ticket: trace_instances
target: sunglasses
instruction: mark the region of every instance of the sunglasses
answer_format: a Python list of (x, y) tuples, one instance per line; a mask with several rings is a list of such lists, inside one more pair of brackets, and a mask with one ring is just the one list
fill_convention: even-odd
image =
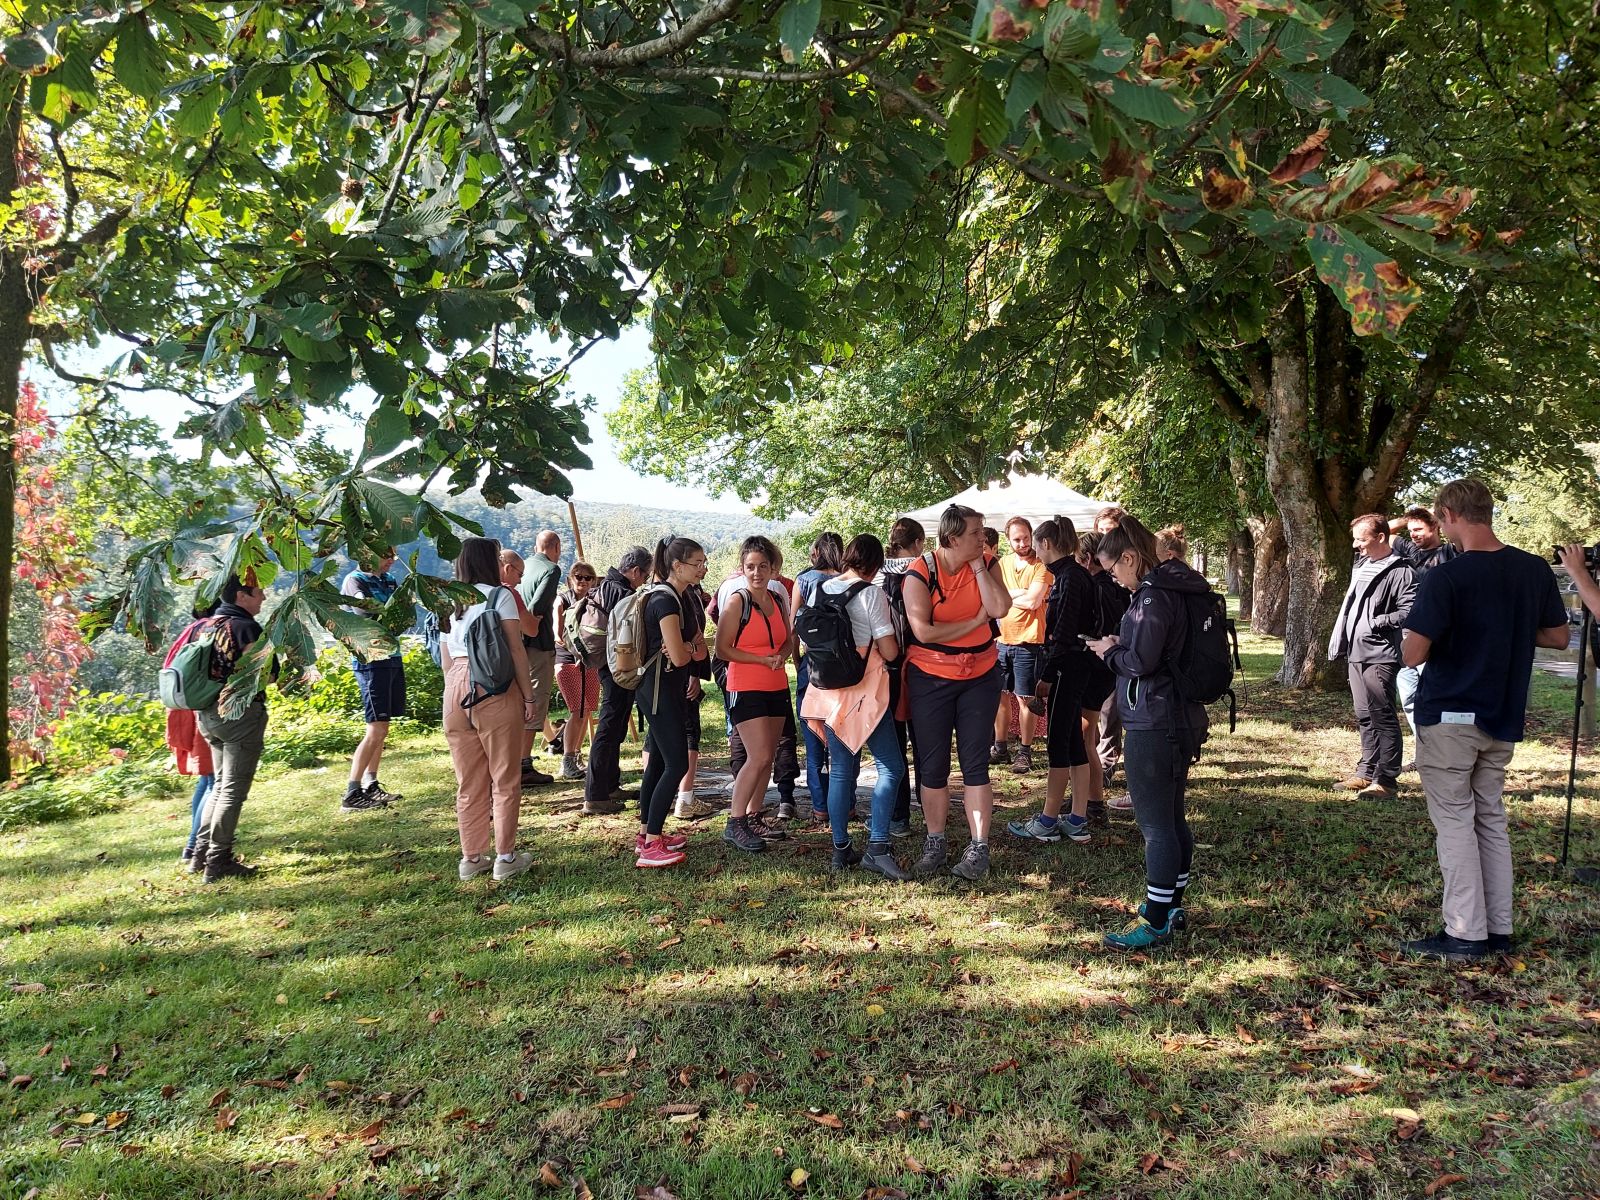
[(581, 574), (572, 576), (574, 582), (595, 582), (596, 576), (591, 574)]

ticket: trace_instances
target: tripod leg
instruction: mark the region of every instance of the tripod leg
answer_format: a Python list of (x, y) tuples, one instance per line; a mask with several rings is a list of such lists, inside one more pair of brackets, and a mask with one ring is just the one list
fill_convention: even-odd
[(1579, 643), (1572, 731), (1570, 745), (1569, 774), (1566, 791), (1566, 803), (1560, 864), (1564, 873), (1568, 867), (1571, 826), (1575, 792), (1576, 772), (1585, 682), (1589, 663), (1593, 661), (1600, 670), (1600, 654), (1596, 653), (1596, 629), (1593, 616), (1585, 605)]

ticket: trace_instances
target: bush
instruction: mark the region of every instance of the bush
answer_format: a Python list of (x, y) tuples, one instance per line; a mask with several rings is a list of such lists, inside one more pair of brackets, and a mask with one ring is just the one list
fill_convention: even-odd
[[(316, 665), (320, 677), (308, 687), (285, 693), (268, 689), (269, 704), (274, 716), (298, 721), (303, 714), (335, 714), (361, 721), (364, 714), (351, 657), (342, 647), (332, 647), (319, 655)], [(407, 704), (412, 719), (424, 725), (438, 725), (443, 702), (443, 675), (421, 645), (407, 643), (403, 648), (402, 657), (407, 683)]]
[(120, 763), (93, 771), (58, 778), (38, 772), (20, 786), (0, 790), (0, 830), (9, 830), (20, 826), (84, 817), (111, 810), (125, 800), (154, 795), (171, 795), (193, 788), (192, 779), (166, 771), (157, 762)]
[(166, 710), (159, 701), (147, 696), (108, 692), (93, 694), (79, 692), (73, 705), (59, 722), (52, 736), (49, 764), (54, 770), (68, 772), (120, 762), (143, 762), (156, 758), (165, 751)]

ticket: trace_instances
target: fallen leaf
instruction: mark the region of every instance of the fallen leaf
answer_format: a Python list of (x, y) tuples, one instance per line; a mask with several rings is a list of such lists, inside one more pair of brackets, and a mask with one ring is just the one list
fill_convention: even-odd
[(788, 1180), (789, 1187), (797, 1191), (802, 1190), (810, 1177), (809, 1172), (797, 1167), (791, 1173)]
[(108, 1077), (109, 1068), (107, 1064), (102, 1063), (95, 1066), (90, 1073), (90, 1078), (103, 1080)]
[(1468, 1177), (1462, 1174), (1441, 1174), (1423, 1189), (1424, 1196), (1431, 1197), (1443, 1189), (1457, 1183), (1465, 1182)]
[(288, 1001), (286, 994), (282, 993), (278, 993), (275, 997), (275, 1003), (279, 1005), (287, 1005)]
[(33, 1076), (25, 1074), (21, 1074), (12, 1077), (10, 1081), (10, 1086), (14, 1089), (19, 1090), (25, 1090), (33, 1081)]
[(636, 1200), (680, 1200), (677, 1196), (666, 1188), (664, 1184), (658, 1182), (655, 1186), (648, 1189), (641, 1185), (636, 1188)]
[(582, 1176), (575, 1176), (573, 1182), (574, 1200), (594, 1200), (592, 1192)]
[(73, 1123), (83, 1126), (88, 1126), (97, 1123), (100, 1119), (97, 1113), (90, 1112), (83, 1112), (72, 1118)]
[(866, 1006), (865, 1011), (867, 1016), (876, 1018), (885, 1015), (886, 1010), (882, 1005), (875, 1003), (871, 1003)]
[(37, 1057), (43, 1058), (48, 1056), (54, 1050), (54, 1045), (53, 1041), (47, 1041), (38, 1052)]
[(249, 1079), (244, 1081), (244, 1085), (259, 1087), (275, 1090), (286, 1090), (289, 1086), (285, 1081), (274, 1079)]
[(427, 1018), (430, 1024), (438, 1024), (444, 1019), (445, 1011), (441, 1008), (429, 1012)]
[(464, 1119), (469, 1115), (469, 1111), (465, 1106), (455, 1108), (443, 1116), (442, 1120), (446, 1123), (457, 1121)]
[(701, 1115), (703, 1107), (701, 1103), (689, 1103), (667, 1104), (658, 1106), (656, 1110), (657, 1115), (671, 1118), (694, 1117)]
[(656, 946), (656, 950), (662, 950), (679, 945), (684, 941), (681, 935), (667, 938), (661, 942)]
[(1010, 1058), (992, 1065), (986, 1069), (986, 1074), (997, 1074), (1015, 1070), (1021, 1066), (1018, 1059), (1014, 1058)]
[(1334, 1094), (1344, 1096), (1364, 1094), (1376, 1090), (1380, 1083), (1376, 1080), (1352, 1080), (1343, 1082), (1334, 1083), (1329, 1090)]
[(925, 1168), (917, 1159), (910, 1155), (905, 1156), (905, 1165), (907, 1169), (914, 1174), (920, 1175), (925, 1173)]
[(833, 1113), (826, 1113), (816, 1114), (807, 1112), (807, 1119), (821, 1126), (831, 1129), (841, 1130), (845, 1127), (842, 1119)]
[(59, 1073), (66, 1074), (71, 1071), (73, 1064), (69, 1056), (63, 1056), (59, 1065)]
[(863, 1200), (906, 1200), (908, 1193), (896, 1187), (886, 1186), (870, 1187), (863, 1195)]
[(219, 1107), (231, 1098), (231, 1090), (227, 1088), (222, 1088), (213, 1094), (207, 1102), (207, 1108), (214, 1109)]
[(273, 927), (281, 930), (289, 927), (290, 923), (289, 918), (285, 917), (273, 922)]
[(596, 1107), (603, 1110), (616, 1110), (625, 1107), (635, 1099), (636, 1092), (626, 1092), (599, 1102)]
[(105, 1125), (108, 1130), (114, 1130), (119, 1128), (127, 1122), (129, 1115), (128, 1111), (115, 1111), (107, 1114), (105, 1121)]
[(341, 995), (339, 989), (333, 989), (323, 994), (322, 1000), (326, 1002), (330, 1002), (338, 998)]
[(373, 1025), (381, 1022), (381, 1017), (358, 1017), (355, 1019), (357, 1024), (366, 1025)]
[(171, 1099), (176, 1093), (177, 1089), (175, 1085), (169, 1084), (164, 1084), (160, 1090), (161, 1099)]
[(119, 1147), (119, 1152), (125, 1157), (132, 1158), (141, 1155), (144, 1151), (144, 1145), (128, 1143)]
[(1150, 1152), (1143, 1155), (1139, 1162), (1139, 1171), (1145, 1175), (1150, 1175), (1166, 1166), (1163, 1158), (1159, 1153)]
[(41, 982), (26, 982), (11, 985), (11, 990), (14, 994), (23, 995), (35, 995), (42, 994), (47, 990), (45, 984)]
[(375, 1164), (381, 1164), (385, 1162), (396, 1153), (396, 1146), (380, 1143), (372, 1146), (369, 1152), (369, 1161)]
[(381, 1118), (372, 1122), (357, 1132), (355, 1138), (365, 1141), (378, 1138), (381, 1134), (386, 1125), (386, 1120)]
[(217, 1112), (214, 1123), (215, 1131), (220, 1132), (227, 1132), (235, 1127), (239, 1118), (239, 1114), (231, 1108), (222, 1108)]
[(1380, 1074), (1361, 1064), (1353, 1063), (1351, 1064), (1341, 1064), (1338, 1069), (1354, 1078), (1362, 1080), (1377, 1080), (1382, 1078)]
[(759, 1077), (753, 1073), (742, 1073), (733, 1080), (733, 1089), (742, 1096), (748, 1097), (759, 1084)]
[(311, 1070), (310, 1064), (306, 1064), (296, 1073), (292, 1080), (293, 1084), (298, 1085), (303, 1084), (309, 1077)]
[(1236, 1027), (1236, 1036), (1241, 1043), (1248, 1044), (1256, 1044), (1257, 1038), (1240, 1023)]
[(541, 1164), (539, 1171), (539, 1181), (542, 1185), (550, 1187), (563, 1187), (563, 1181), (551, 1162), (546, 1161)]

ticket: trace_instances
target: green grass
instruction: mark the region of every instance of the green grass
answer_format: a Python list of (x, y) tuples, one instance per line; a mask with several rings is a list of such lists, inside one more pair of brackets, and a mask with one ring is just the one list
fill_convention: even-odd
[[(1445, 1175), (1436, 1196), (1569, 1196), (1597, 1188), (1593, 1135), (1571, 1104), (1596, 1058), (1596, 895), (1557, 874), (1569, 687), (1539, 681), (1531, 735), (1513, 766), (1519, 953), (1513, 961), (1457, 970), (1397, 959), (1396, 940), (1435, 929), (1439, 888), (1430, 829), (1414, 777), (1398, 802), (1374, 805), (1328, 791), (1354, 759), (1347, 697), (1286, 694), (1269, 683), (1276, 644), (1250, 640), (1239, 732), (1214, 736), (1191, 793), (1199, 851), (1190, 931), (1180, 944), (1134, 961), (1101, 950), (1098, 937), (1140, 898), (1140, 836), (1125, 822), (1089, 846), (1026, 847), (998, 834), (991, 879), (894, 888), (868, 877), (829, 878), (825, 835), (798, 839), (757, 860), (725, 850), (712, 827), (695, 835), (686, 870), (646, 874), (633, 870), (629, 819), (579, 819), (576, 790), (545, 789), (526, 804), (522, 829), (536, 869), (512, 885), (458, 884), (449, 762), (440, 737), (410, 736), (385, 760), (384, 781), (407, 795), (394, 811), (349, 819), (336, 813), (344, 763), (264, 775), (241, 821), (241, 846), (265, 868), (258, 880), (205, 887), (177, 870), (184, 800), (134, 800), (117, 812), (6, 834), (0, 842), (0, 955), (13, 985), (0, 998), (0, 1060), (32, 1085), (1, 1084), (0, 1197), (444, 1197), (574, 1196), (631, 1197), (658, 1184), (683, 1199), (788, 1196), (797, 1169), (808, 1197), (913, 1196), (1416, 1196)], [(1577, 861), (1600, 861), (1594, 787), (1586, 770), (1575, 843)], [(1038, 802), (1044, 779), (1003, 775), (1001, 821)]]

